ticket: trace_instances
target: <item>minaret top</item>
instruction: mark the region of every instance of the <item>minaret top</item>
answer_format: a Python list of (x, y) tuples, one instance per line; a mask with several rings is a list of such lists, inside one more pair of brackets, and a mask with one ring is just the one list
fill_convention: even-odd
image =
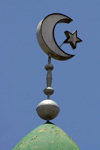
[(51, 120), (55, 118), (58, 114), (60, 110), (59, 106), (57, 105), (55, 101), (51, 100), (50, 97), (54, 92), (53, 88), (51, 87), (52, 83), (52, 71), (54, 68), (52, 64), (51, 63), (51, 58), (53, 58), (57, 60), (66, 60), (71, 58), (74, 56), (64, 52), (61, 48), (62, 45), (66, 43), (66, 44), (70, 44), (73, 49), (75, 49), (78, 42), (81, 42), (81, 38), (80, 40), (77, 36), (77, 31), (73, 32), (75, 33), (70, 33), (69, 31), (65, 31), (65, 35), (67, 36), (67, 39), (59, 46), (56, 42), (54, 35), (54, 30), (57, 23), (69, 23), (73, 20), (70, 18), (62, 14), (55, 13), (50, 15), (49, 15), (42, 20), (39, 24), (37, 28), (37, 37), (40, 45), (43, 50), (48, 56), (48, 63), (45, 67), (46, 71), (47, 71), (46, 84), (47, 85), (45, 89), (43, 90), (45, 95), (47, 96), (47, 99), (42, 101), (38, 104), (37, 109), (36, 109), (39, 116), (43, 119), (47, 121), (46, 123), (38, 127), (27, 135), (15, 146), (13, 150), (38, 150), (62, 150), (60, 149), (67, 150), (79, 150), (79, 148), (71, 138), (61, 129), (52, 123), (49, 122), (49, 120)]

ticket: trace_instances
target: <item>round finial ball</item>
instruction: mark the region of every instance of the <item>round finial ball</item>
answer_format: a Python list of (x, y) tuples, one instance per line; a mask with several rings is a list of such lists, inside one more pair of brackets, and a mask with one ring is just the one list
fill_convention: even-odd
[(37, 112), (40, 117), (41, 118), (48, 121), (54, 119), (58, 114), (60, 110), (59, 106), (57, 105), (55, 101), (48, 99), (46, 100), (44, 100), (39, 103), (36, 110), (37, 110)]

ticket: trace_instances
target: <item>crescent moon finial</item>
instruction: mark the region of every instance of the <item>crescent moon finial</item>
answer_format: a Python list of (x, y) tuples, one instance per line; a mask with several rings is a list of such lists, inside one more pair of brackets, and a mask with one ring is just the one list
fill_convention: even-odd
[(67, 23), (67, 24), (71, 22), (72, 20), (71, 18), (65, 15), (57, 13), (55, 13), (47, 16), (38, 24), (37, 31), (37, 38), (40, 46), (43, 50), (48, 56), (48, 63), (45, 67), (45, 68), (47, 72), (47, 76), (46, 78), (47, 82), (47, 86), (44, 90), (44, 92), (47, 96), (47, 99), (41, 102), (40, 103), (37, 107), (37, 112), (39, 116), (43, 119), (48, 121), (54, 119), (58, 114), (60, 110), (59, 106), (52, 100), (50, 100), (50, 97), (54, 92), (53, 88), (51, 87), (52, 81), (52, 71), (54, 67), (53, 66), (51, 63), (51, 57), (58, 60), (66, 60), (72, 58), (74, 55), (69, 54), (65, 52), (61, 49), (61, 46), (64, 44), (70, 44), (73, 50), (74, 49), (75, 49), (78, 43), (82, 41), (81, 39), (77, 37), (77, 31), (76, 31), (72, 33), (68, 31), (66, 31), (64, 32), (67, 39), (59, 46), (56, 41), (54, 34), (54, 32), (56, 24), (61, 23)]

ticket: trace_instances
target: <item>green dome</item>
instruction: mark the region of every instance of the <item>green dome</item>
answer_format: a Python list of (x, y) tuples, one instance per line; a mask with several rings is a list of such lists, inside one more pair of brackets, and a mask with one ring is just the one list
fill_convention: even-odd
[(61, 129), (55, 125), (51, 123), (48, 123), (44, 124), (38, 127), (23, 138), (13, 149), (14, 150), (79, 150), (79, 148), (69, 136)]

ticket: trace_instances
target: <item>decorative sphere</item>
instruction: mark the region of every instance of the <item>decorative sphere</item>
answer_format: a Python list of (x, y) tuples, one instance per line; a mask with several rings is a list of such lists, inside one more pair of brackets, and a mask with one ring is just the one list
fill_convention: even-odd
[(48, 87), (44, 89), (44, 93), (47, 95), (51, 95), (55, 92), (54, 91), (52, 87)]
[(60, 110), (59, 106), (57, 105), (55, 101), (47, 99), (48, 100), (44, 100), (39, 103), (36, 110), (37, 110), (38, 115), (43, 119), (48, 121), (54, 119), (58, 114)]

